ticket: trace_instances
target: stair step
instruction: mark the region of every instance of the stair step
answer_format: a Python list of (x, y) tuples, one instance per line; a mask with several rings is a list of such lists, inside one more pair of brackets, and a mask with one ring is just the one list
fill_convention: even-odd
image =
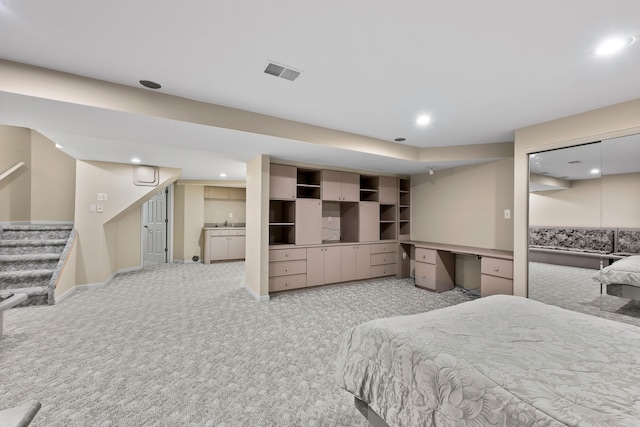
[(55, 269), (60, 258), (60, 254), (52, 253), (30, 254), (0, 254), (0, 272), (13, 271), (30, 270)]
[(9, 254), (11, 255), (31, 253), (61, 253), (67, 243), (67, 239), (32, 240), (4, 240), (0, 239), (0, 255), (5, 255)]
[(0, 289), (4, 290), (29, 288), (30, 287), (38, 287), (42, 286), (47, 287), (52, 276), (55, 270), (51, 269), (42, 269), (40, 270), (8, 271), (0, 272)]
[(44, 305), (48, 304), (48, 293), (49, 291), (47, 286), (33, 286), (31, 287), (3, 289), (2, 292), (9, 291), (15, 293), (26, 293), (28, 296), (27, 300), (15, 306), (15, 307), (19, 307), (35, 305)]
[(67, 225), (10, 225), (1, 227), (0, 240), (25, 240), (60, 239), (67, 238), (73, 229), (73, 226)]

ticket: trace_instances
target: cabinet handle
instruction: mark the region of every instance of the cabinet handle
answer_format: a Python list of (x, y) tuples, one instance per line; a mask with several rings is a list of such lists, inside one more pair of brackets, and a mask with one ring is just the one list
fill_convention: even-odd
[(285, 268), (285, 272), (288, 272), (290, 270), (287, 268)]
[(285, 253), (285, 257), (288, 257), (288, 255), (289, 254)]
[(494, 271), (497, 272), (499, 271), (499, 268), (498, 267), (494, 267)]

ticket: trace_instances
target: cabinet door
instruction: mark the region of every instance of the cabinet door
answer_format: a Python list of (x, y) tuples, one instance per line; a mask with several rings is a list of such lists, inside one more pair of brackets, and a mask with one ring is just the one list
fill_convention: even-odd
[(292, 200), (296, 198), (297, 167), (293, 166), (272, 164), (270, 166), (270, 198), (279, 199)]
[(228, 245), (228, 259), (245, 259), (246, 239), (244, 235), (242, 236), (229, 236)]
[(318, 199), (296, 199), (295, 229), (295, 245), (321, 244), (322, 240), (322, 202)]
[(379, 223), (380, 219), (379, 204), (378, 202), (359, 202), (359, 229), (358, 240), (362, 242), (379, 241), (380, 236), (379, 231)]
[(205, 190), (205, 198), (212, 199), (228, 199), (229, 195), (229, 188), (223, 187), (208, 186)]
[(324, 283), (328, 284), (331, 283), (336, 283), (341, 281), (341, 251), (339, 246), (333, 246), (324, 248)]
[(229, 260), (229, 236), (214, 236), (210, 238), (210, 260), (212, 261)]
[(370, 245), (360, 245), (356, 247), (356, 278), (359, 280), (363, 279), (367, 279), (371, 277), (370, 268)]
[(229, 199), (234, 200), (245, 200), (246, 198), (246, 189), (244, 188), (228, 188), (228, 195)]
[(307, 276), (307, 286), (315, 286), (325, 284), (325, 248), (307, 248), (307, 268), (306, 272)]
[(379, 202), (383, 204), (398, 204), (398, 182), (397, 178), (393, 177), (385, 177), (381, 176), (379, 179)]
[(347, 201), (356, 202), (360, 200), (360, 175), (355, 173), (343, 172), (341, 181), (342, 183), (341, 191), (342, 195), (342, 201)]
[(322, 196), (322, 200), (333, 201), (342, 201), (342, 173), (337, 171), (327, 170), (323, 170), (322, 173), (321, 190)]
[(340, 246), (341, 256), (341, 265), (340, 269), (341, 275), (341, 281), (347, 281), (356, 280), (357, 276), (356, 261), (356, 251), (355, 246)]

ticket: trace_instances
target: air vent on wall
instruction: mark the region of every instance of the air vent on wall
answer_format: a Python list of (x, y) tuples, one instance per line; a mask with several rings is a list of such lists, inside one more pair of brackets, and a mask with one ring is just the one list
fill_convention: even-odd
[(301, 73), (301, 72), (293, 69), (289, 67), (270, 62), (265, 69), (264, 72), (265, 73), (288, 80), (293, 81), (297, 79)]

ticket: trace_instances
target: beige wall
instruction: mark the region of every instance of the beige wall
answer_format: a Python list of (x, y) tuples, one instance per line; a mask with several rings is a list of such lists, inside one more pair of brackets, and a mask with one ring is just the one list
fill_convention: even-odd
[(530, 193), (529, 212), (529, 226), (557, 226), (580, 227), (601, 227), (601, 180), (599, 179), (579, 180), (573, 181), (569, 189)]
[(531, 193), (529, 204), (529, 226), (567, 226), (592, 227), (640, 228), (640, 173), (632, 174), (608, 175), (596, 179), (573, 181), (571, 188), (562, 190)]
[(174, 260), (192, 262), (193, 256), (203, 257), (203, 235), (202, 230), (204, 223), (204, 185), (179, 184), (175, 186), (174, 197)]
[(77, 283), (77, 246), (78, 240), (76, 238), (68, 254), (63, 268), (56, 284), (54, 298), (57, 298), (71, 290)]
[(30, 141), (31, 137), (30, 130), (23, 128), (0, 125), (0, 175), (20, 162), (25, 162), (24, 166), (14, 172), (0, 182), (0, 222), (8, 222), (29, 221), (31, 208), (31, 146)]
[(529, 199), (528, 182), (528, 153), (536, 152), (554, 148), (560, 148), (610, 138), (640, 133), (640, 99), (626, 102), (516, 130), (515, 135), (514, 168), (514, 294), (522, 296), (527, 296), (528, 270), (527, 244), (528, 230), (528, 203)]
[(66, 221), (70, 222), (74, 220), (75, 198), (75, 160), (55, 147), (55, 143), (32, 129), (31, 134), (32, 153), (31, 194), (31, 212), (30, 217), (32, 221)]
[(269, 292), (268, 276), (269, 234), (268, 226), (269, 194), (270, 156), (262, 155), (251, 160), (247, 163), (246, 178), (246, 204), (247, 208), (246, 227), (246, 248), (245, 277), (246, 285), (256, 298), (267, 299)]
[[(159, 185), (155, 187), (137, 186), (133, 184), (133, 166), (125, 164), (77, 161), (76, 168), (76, 186), (75, 227), (78, 231), (78, 267), (77, 276), (78, 284), (91, 284), (102, 283), (118, 270), (120, 266), (130, 266), (140, 263), (140, 233), (132, 223), (140, 220), (140, 206), (160, 190), (176, 180), (182, 172), (178, 169), (159, 168)], [(102, 204), (104, 212), (100, 213), (88, 211), (91, 204)], [(97, 201), (98, 192), (107, 193), (107, 201)], [(125, 248), (130, 248), (130, 252), (119, 253)]]
[(204, 201), (204, 223), (223, 223), (227, 221), (234, 223), (246, 223), (246, 202), (243, 200), (220, 200), (212, 199)]
[(417, 240), (507, 250), (511, 250), (513, 242), (513, 225), (511, 219), (504, 219), (504, 209), (513, 209), (513, 162), (511, 158), (487, 163), (438, 171), (433, 176), (427, 173), (411, 176), (411, 239)]

